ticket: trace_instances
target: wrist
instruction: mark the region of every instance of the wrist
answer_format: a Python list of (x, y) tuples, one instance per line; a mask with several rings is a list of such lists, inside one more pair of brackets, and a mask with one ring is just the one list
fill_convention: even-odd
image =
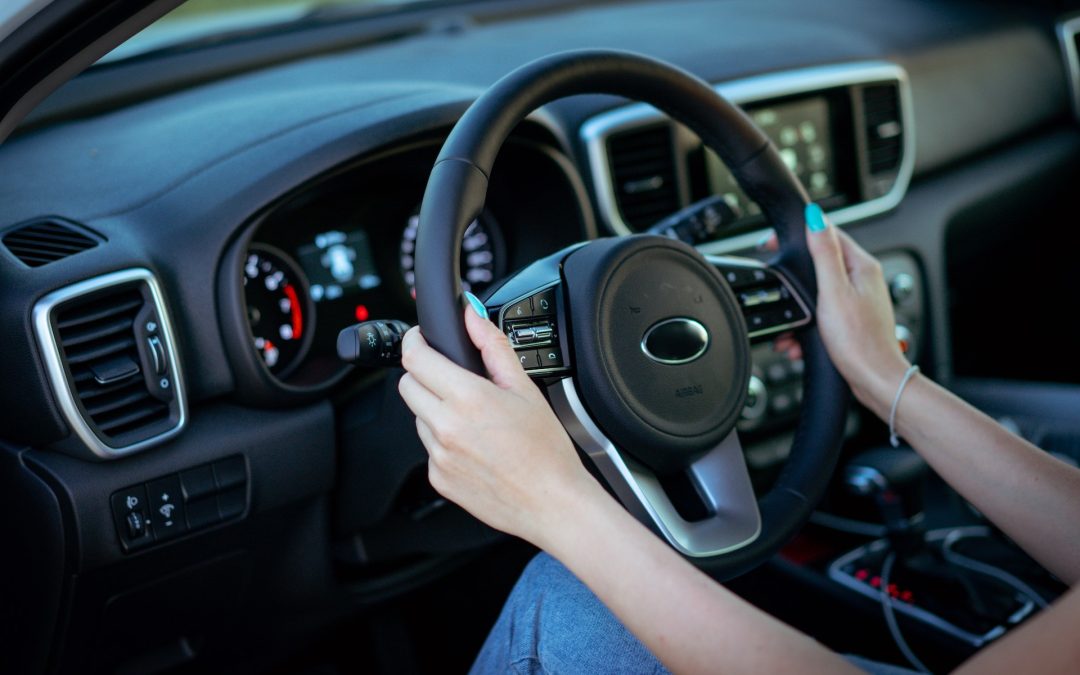
[(608, 506), (614, 505), (620, 509), (611, 497), (592, 476), (583, 470), (576, 480), (563, 482), (552, 491), (550, 500), (537, 519), (533, 537), (528, 538), (536, 546), (560, 559), (562, 555), (573, 552), (581, 542), (594, 538), (590, 533), (597, 526), (595, 520), (606, 516)]
[(897, 390), (911, 364), (902, 358), (883, 366), (861, 369), (862, 377), (851, 383), (853, 393), (858, 401), (883, 421), (888, 419)]

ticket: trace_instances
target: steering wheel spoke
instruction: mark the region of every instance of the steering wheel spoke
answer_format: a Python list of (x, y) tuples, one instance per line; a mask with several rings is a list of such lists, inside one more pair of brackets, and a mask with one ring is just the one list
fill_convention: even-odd
[(673, 495), (668, 487), (673, 481), (664, 480), (653, 471), (617, 447), (592, 420), (578, 394), (574, 378), (565, 378), (549, 385), (548, 393), (553, 409), (577, 446), (582, 449), (626, 508), (638, 519), (652, 528), (677, 550), (690, 557), (709, 557), (732, 552), (753, 542), (761, 531), (761, 517), (738, 435), (734, 430), (714, 447), (689, 465), (681, 478), (690, 483), (684, 487), (694, 491), (704, 512), (692, 515), (679, 507), (680, 498)]
[(813, 303), (809, 302), (781, 270), (753, 259), (729, 256), (706, 256), (707, 260), (718, 270), (731, 287), (738, 301), (744, 317), (751, 342), (759, 341), (782, 332), (799, 329), (811, 323)]

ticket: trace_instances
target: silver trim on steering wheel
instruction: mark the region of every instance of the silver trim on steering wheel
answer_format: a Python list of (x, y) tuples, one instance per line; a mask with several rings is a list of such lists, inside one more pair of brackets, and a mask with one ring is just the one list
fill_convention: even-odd
[(631, 514), (663, 536), (676, 550), (689, 557), (709, 557), (731, 552), (755, 542), (761, 531), (761, 517), (737, 433), (733, 431), (718, 445), (692, 464), (689, 470), (691, 479), (714, 515), (703, 520), (691, 522), (681, 517), (664, 490), (655, 474), (632, 458), (620, 452), (591, 419), (579, 397), (572, 378), (566, 377), (550, 385), (548, 391), (552, 407), (572, 439), (588, 456)]

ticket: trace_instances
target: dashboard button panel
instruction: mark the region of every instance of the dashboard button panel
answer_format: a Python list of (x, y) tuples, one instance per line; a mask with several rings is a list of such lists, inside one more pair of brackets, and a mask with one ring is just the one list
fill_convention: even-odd
[(142, 484), (128, 487), (112, 493), (110, 502), (115, 526), (124, 553), (135, 551), (155, 543), (167, 541), (194, 530), (203, 529), (243, 515), (247, 508), (249, 482), (246, 463), (242, 456), (236, 455), (213, 463), (200, 465), (176, 474), (167, 475)]
[(559, 328), (558, 285), (551, 285), (522, 298), (518, 298), (504, 305), (498, 314), (501, 328), (518, 355), (519, 361), (529, 374), (535, 376), (557, 374), (568, 369), (569, 365), (564, 357)]

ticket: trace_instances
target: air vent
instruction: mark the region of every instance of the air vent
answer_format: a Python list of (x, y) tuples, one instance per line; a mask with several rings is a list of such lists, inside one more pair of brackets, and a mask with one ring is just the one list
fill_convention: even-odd
[(43, 346), (53, 385), (65, 416), (85, 446), (100, 459), (129, 453), (157, 442), (177, 432), (184, 421), (184, 405), (171, 333), (161, 307), (160, 293), (151, 274), (143, 269), (111, 274), (58, 291), (43, 299), (35, 310), (35, 324)]
[(83, 228), (55, 219), (32, 222), (20, 226), (4, 234), (2, 240), (5, 247), (22, 262), (31, 267), (37, 267), (56, 261), (97, 246), (101, 240)]
[(1063, 53), (1071, 98), (1074, 116), (1080, 119), (1080, 16), (1074, 16), (1059, 23), (1057, 28), (1061, 48)]
[(677, 184), (672, 125), (661, 123), (646, 128), (612, 134), (607, 141), (608, 160), (610, 164), (614, 195), (623, 220), (632, 231), (644, 230), (680, 207)]
[(899, 89), (895, 84), (865, 86), (862, 91), (868, 158), (868, 170), (871, 176), (877, 177), (882, 174), (894, 174), (898, 171), (903, 158), (903, 128)]

